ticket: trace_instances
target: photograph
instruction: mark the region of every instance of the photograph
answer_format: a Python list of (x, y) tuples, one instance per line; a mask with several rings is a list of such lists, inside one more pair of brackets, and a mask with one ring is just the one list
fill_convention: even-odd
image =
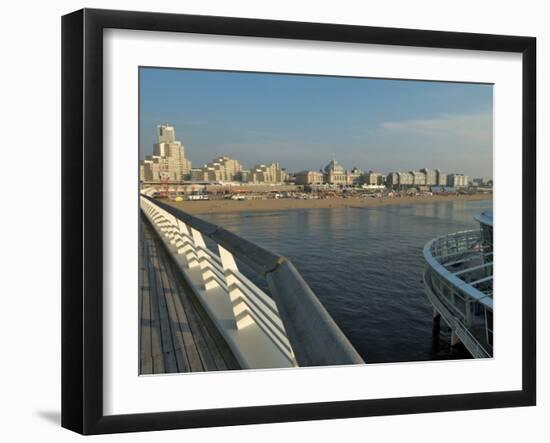
[(210, 70), (139, 66), (139, 179), (138, 188), (139, 265), (139, 374), (143, 376), (176, 373), (291, 368), (493, 358), (493, 84), (304, 74)]

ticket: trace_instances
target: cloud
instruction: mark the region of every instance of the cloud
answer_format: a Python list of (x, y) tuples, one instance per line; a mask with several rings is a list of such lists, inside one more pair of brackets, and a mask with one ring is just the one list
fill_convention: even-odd
[(395, 134), (415, 136), (460, 138), (472, 141), (485, 142), (491, 142), (492, 138), (492, 117), (491, 113), (483, 113), (481, 114), (453, 115), (441, 115), (440, 117), (429, 119), (413, 119), (407, 120), (382, 122), (379, 127), (387, 134)]

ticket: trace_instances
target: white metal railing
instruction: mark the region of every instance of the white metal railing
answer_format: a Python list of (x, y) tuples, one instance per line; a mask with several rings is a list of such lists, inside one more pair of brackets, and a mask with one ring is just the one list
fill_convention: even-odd
[(433, 275), (429, 270), (426, 270), (424, 277), (427, 291), (426, 292), (428, 298), (434, 307), (442, 316), (442, 317), (449, 326), (468, 350), (474, 358), (484, 358), (491, 357), (491, 353), (486, 350), (486, 342), (485, 346), (472, 334), (461, 319), (456, 317), (456, 313), (449, 309), (449, 305), (443, 302), (437, 294), (437, 290), (432, 279)]
[[(458, 232), (433, 239), (424, 246), (424, 256), (427, 266), (424, 281), (428, 297), (436, 309), (442, 316), (474, 357), (486, 357), (492, 355), (492, 326), (490, 321), (492, 317), (493, 303), (492, 291), (482, 291), (474, 285), (492, 280), (492, 251), (487, 251), (481, 240), (481, 234), (480, 230)], [(455, 272), (451, 272), (448, 268), (458, 265), (463, 265), (474, 260), (481, 261), (481, 264), (462, 268)], [(467, 276), (473, 272), (491, 273), (471, 281)]]
[[(290, 262), (267, 251), (217, 226), (173, 208), (142, 193), (140, 200), (141, 209), (172, 253), (184, 276), (233, 351), (242, 367), (247, 368), (363, 363), (361, 358), (350, 344)], [(267, 280), (275, 300), (259, 288), (239, 271), (235, 258), (243, 261)], [(206, 246), (204, 235), (216, 243), (217, 254)]]

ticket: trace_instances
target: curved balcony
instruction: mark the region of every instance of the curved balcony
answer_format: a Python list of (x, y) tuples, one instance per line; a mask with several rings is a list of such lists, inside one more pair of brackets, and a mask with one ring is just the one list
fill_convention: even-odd
[(424, 275), (425, 292), (435, 311), (451, 328), (454, 342), (458, 338), (474, 358), (493, 357), (493, 261), (492, 240), (488, 242), (483, 230), (484, 224), (481, 229), (458, 232), (433, 239), (425, 245), (423, 252), (427, 265)]

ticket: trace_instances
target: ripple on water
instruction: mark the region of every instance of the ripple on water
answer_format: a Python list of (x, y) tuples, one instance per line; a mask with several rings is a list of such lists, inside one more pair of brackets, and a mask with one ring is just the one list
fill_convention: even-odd
[[(210, 214), (206, 218), (272, 251), (290, 258), (345, 334), (367, 362), (389, 362), (463, 358), (467, 355), (449, 348), (449, 332), (443, 325), (438, 339), (433, 340), (431, 315), (432, 309), (424, 294), (421, 280), (424, 267), (421, 249), (431, 238), (448, 233), (478, 227), (472, 216), (492, 207), (490, 201), (459, 201), (428, 204), (384, 206), (373, 208), (343, 208), (294, 210), (273, 212)], [(266, 283), (246, 270), (242, 270), (266, 291)]]

